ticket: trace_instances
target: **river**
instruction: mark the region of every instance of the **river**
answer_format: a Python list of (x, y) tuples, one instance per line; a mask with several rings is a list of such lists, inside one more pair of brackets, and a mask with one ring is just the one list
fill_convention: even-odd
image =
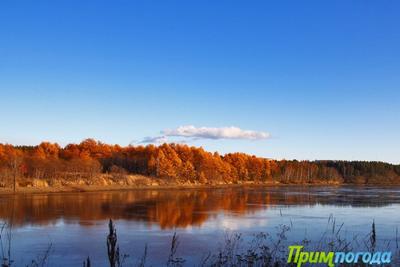
[[(106, 241), (108, 220), (112, 218), (116, 226), (121, 254), (131, 255), (125, 261), (130, 264), (136, 263), (143, 253), (146, 244), (148, 248), (148, 264), (154, 266), (165, 264), (167, 260), (172, 236), (176, 232), (179, 239), (178, 256), (184, 258), (186, 265), (193, 266), (209, 253), (223, 246), (226, 237), (238, 233), (242, 233), (244, 247), (255, 234), (262, 232), (267, 233), (273, 238), (284, 225), (290, 227), (286, 242), (290, 244), (304, 240), (315, 242), (334, 227), (346, 238), (350, 239), (356, 236), (363, 238), (371, 231), (371, 223), (375, 220), (378, 242), (393, 250), (396, 245), (396, 230), (400, 223), (400, 187), (359, 187), (343, 186), (339, 187), (319, 186), (308, 187), (300, 186), (280, 186), (278, 187), (239, 187), (208, 189), (159, 189), (99, 192), (8, 195), (0, 195), (0, 221), (12, 223), (11, 236), (11, 255), (15, 266), (24, 266), (33, 260), (42, 258), (49, 247), (48, 262), (49, 266), (82, 266), (83, 260), (89, 256), (94, 266), (107, 266)], [(7, 247), (5, 237), (3, 233), (3, 247)]]

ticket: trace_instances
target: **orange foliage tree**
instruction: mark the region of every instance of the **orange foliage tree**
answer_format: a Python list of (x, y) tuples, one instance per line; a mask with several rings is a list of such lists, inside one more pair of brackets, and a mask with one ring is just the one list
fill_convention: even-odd
[(168, 182), (212, 184), (223, 183), (240, 183), (244, 182), (263, 183), (330, 183), (400, 183), (400, 166), (381, 162), (311, 161), (282, 160), (280, 161), (262, 158), (242, 153), (231, 153), (224, 155), (208, 152), (201, 148), (177, 144), (165, 144), (158, 146), (151, 145), (145, 146), (132, 146), (122, 147), (118, 145), (108, 145), (92, 139), (87, 139), (78, 144), (71, 144), (61, 147), (57, 143), (43, 142), (37, 146), (14, 146), (6, 144), (0, 144), (0, 187), (15, 185), (17, 180), (22, 180), (22, 178), (43, 179), (51, 183), (54, 179), (59, 178), (66, 180), (85, 179), (89, 181), (99, 175), (104, 174), (113, 174), (117, 177), (133, 174), (137, 174), (154, 177)]

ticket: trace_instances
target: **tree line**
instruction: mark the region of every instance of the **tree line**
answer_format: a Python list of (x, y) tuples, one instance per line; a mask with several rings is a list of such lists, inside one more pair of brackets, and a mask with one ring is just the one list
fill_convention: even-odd
[(400, 166), (382, 162), (350, 161), (316, 161), (276, 160), (262, 158), (242, 153), (232, 153), (221, 155), (216, 152), (212, 153), (201, 148), (178, 144), (171, 144), (139, 146), (129, 146), (109, 145), (91, 139), (87, 139), (78, 144), (69, 144), (62, 148), (57, 143), (44, 142), (36, 146), (15, 146), (7, 144), (0, 144), (0, 188), (15, 184), (17, 180), (19, 184), (28, 179), (40, 179), (48, 181), (59, 179), (73, 181), (79, 179), (84, 179), (89, 181), (103, 174), (112, 174), (121, 177), (132, 174), (140, 174), (173, 183), (197, 183), (204, 184), (253, 182), (258, 183), (265, 183), (272, 182), (290, 184), (330, 183), (371, 184), (400, 184)]

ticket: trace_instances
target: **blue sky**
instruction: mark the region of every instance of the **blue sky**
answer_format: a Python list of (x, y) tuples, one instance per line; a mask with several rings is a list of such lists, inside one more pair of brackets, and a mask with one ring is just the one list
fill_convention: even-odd
[(191, 144), (222, 152), (241, 151), (270, 158), (373, 160), (399, 163), (400, 131), (400, 2), (396, 1), (167, 1), (9, 1), (0, 1), (0, 142), (18, 144), (36, 144), (43, 140), (56, 141), (63, 145), (90, 137), (109, 143), (127, 144), (148, 137), (160, 135), (160, 131), (187, 125), (198, 127), (238, 127), (242, 129), (270, 133), (270, 138), (257, 140), (185, 138)]

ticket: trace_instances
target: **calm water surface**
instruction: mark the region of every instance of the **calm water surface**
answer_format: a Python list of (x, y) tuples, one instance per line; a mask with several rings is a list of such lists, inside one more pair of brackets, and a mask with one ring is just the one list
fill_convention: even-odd
[(82, 266), (82, 262), (87, 256), (91, 257), (94, 266), (106, 266), (106, 249), (105, 244), (108, 219), (112, 218), (115, 222), (122, 253), (130, 254), (129, 262), (136, 262), (143, 252), (144, 246), (148, 244), (149, 263), (155, 266), (166, 263), (172, 234), (176, 232), (181, 240), (178, 255), (186, 259), (189, 266), (197, 262), (210, 251), (214, 250), (221, 246), (226, 235), (233, 232), (238, 232), (249, 237), (259, 232), (276, 233), (278, 225), (291, 225), (292, 229), (288, 237), (289, 241), (299, 241), (303, 239), (318, 240), (327, 229), (329, 218), (334, 217), (339, 226), (343, 222), (342, 232), (349, 237), (356, 235), (364, 236), (370, 231), (372, 220), (376, 222), (379, 241), (394, 246), (396, 229), (400, 224), (400, 187), (305, 187), (287, 186), (289, 187), (257, 188), (193, 189), (177, 190), (140, 190), (117, 192), (42, 194), (11, 196), (0, 196), (0, 221), (12, 221), (12, 253), (17, 266), (21, 266), (41, 256), (52, 243), (49, 260), (50, 266)]

